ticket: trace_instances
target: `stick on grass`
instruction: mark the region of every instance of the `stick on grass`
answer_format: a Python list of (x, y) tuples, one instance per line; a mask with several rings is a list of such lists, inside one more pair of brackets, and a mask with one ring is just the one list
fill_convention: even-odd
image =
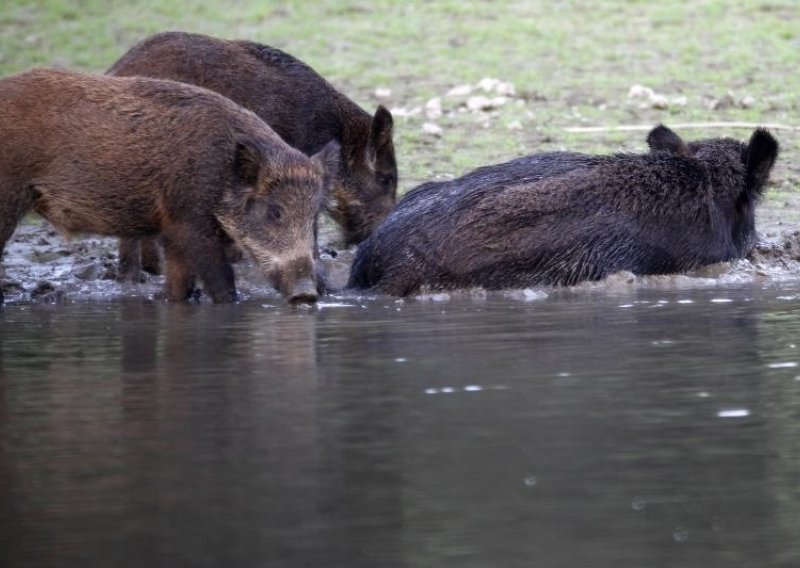
[[(704, 123), (687, 123), (669, 124), (670, 128), (679, 129), (689, 129), (693, 128), (712, 129), (732, 128), (753, 129), (761, 127), (773, 130), (777, 130), (800, 131), (800, 127), (781, 124), (763, 124), (744, 122), (708, 122)], [(568, 127), (564, 129), (566, 132), (575, 133), (593, 133), (616, 132), (641, 131), (648, 131), (652, 129), (653, 125), (620, 125), (616, 126), (576, 127)]]

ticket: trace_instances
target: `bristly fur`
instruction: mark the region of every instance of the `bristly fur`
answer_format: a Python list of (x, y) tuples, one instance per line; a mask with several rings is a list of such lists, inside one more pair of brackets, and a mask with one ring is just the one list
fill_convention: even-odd
[[(56, 69), (36, 69), (0, 80), (0, 252), (22, 215), (33, 208), (63, 232), (86, 232), (134, 238), (160, 235), (164, 242), (168, 299), (183, 300), (192, 295), (195, 279), (202, 280), (205, 292), (217, 303), (235, 300), (234, 274), (229, 262), (231, 239), (252, 238), (274, 257), (303, 256), (303, 263), (292, 262), (292, 266), (308, 266), (305, 276), (293, 268), (291, 278), (279, 273), (281, 285), (291, 295), (291, 279), (314, 279), (313, 225), (322, 196), (322, 171), (308, 157), (288, 145), (255, 114), (212, 91), (172, 81), (135, 77), (96, 76)], [(224, 228), (217, 219), (227, 220)]]
[(392, 140), (392, 117), (388, 110), (379, 106), (373, 117), (334, 88), (308, 65), (281, 50), (250, 41), (230, 41), (198, 34), (165, 31), (145, 39), (126, 53), (107, 72), (118, 77), (135, 75), (174, 80), (210, 89), (253, 111), (276, 131), (287, 143), (310, 156), (322, 151), (332, 141), (340, 155), (336, 161), (339, 170), (329, 176), (328, 195), (333, 198), (327, 212), (341, 225), (347, 243), (358, 243), (368, 236), (396, 204), (397, 168)]
[(648, 137), (652, 150), (645, 154), (590, 155), (565, 152), (537, 154), (502, 164), (480, 168), (456, 180), (424, 184), (408, 193), (377, 231), (359, 247), (348, 286), (399, 295), (414, 293), (422, 286), (445, 289), (478, 286), (492, 289), (544, 285), (570, 285), (585, 280), (596, 280), (623, 269), (638, 274), (667, 274), (745, 256), (755, 242), (754, 208), (762, 193), (779, 148), (774, 138), (764, 130), (757, 130), (748, 143), (722, 138), (685, 143), (675, 133), (660, 125)]

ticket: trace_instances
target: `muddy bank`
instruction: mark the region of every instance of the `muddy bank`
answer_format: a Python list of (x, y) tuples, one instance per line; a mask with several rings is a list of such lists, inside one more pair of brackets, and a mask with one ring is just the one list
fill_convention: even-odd
[[(130, 297), (163, 301), (164, 276), (143, 275), (139, 283), (117, 281), (117, 238), (92, 236), (65, 238), (41, 218), (30, 218), (18, 227), (5, 249), (1, 281), (6, 303), (49, 302), (61, 302), (75, 300), (110, 300)], [(332, 224), (326, 224), (322, 231), (322, 260), (333, 285), (344, 287), (354, 250), (342, 249), (339, 236)], [(247, 259), (235, 265), (237, 288), (243, 300), (262, 298), (280, 300), (280, 296), (268, 283), (252, 260)], [(200, 301), (210, 301), (207, 297)]]
[[(7, 245), (3, 259), (2, 287), (7, 303), (48, 303), (81, 300), (113, 300), (129, 297), (162, 301), (163, 276), (144, 275), (141, 283), (117, 282), (117, 239), (92, 236), (66, 239), (37, 217), (19, 226)], [(770, 208), (762, 215), (769, 220), (761, 242), (745, 260), (715, 264), (693, 272), (678, 275), (637, 277), (630, 273), (618, 273), (602, 281), (583, 283), (573, 288), (577, 292), (584, 290), (624, 290), (628, 288), (655, 288), (686, 289), (751, 283), (774, 280), (800, 279), (800, 228), (789, 228), (780, 221), (781, 212)], [(355, 249), (343, 249), (336, 228), (326, 221), (321, 232), (321, 257), (332, 285), (341, 289), (345, 285)], [(280, 301), (280, 296), (269, 285), (251, 259), (236, 264), (237, 286), (243, 301), (262, 299)], [(521, 290), (505, 292), (508, 297), (525, 301), (545, 298), (550, 290), (542, 288), (535, 290)], [(434, 293), (420, 294), (419, 299), (439, 301), (448, 299), (452, 294)], [(485, 294), (480, 289), (462, 292), (473, 297)]]

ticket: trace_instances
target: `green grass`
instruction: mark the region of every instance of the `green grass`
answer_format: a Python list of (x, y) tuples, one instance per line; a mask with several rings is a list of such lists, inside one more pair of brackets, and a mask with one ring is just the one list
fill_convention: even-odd
[[(259, 1), (120, 1), (6, 0), (0, 10), (0, 72), (5, 75), (38, 65), (57, 65), (102, 72), (136, 41), (154, 32), (171, 29), (202, 32), (223, 37), (254, 39), (286, 50), (308, 63), (362, 106), (371, 110), (380, 101), (392, 108), (423, 107), (431, 97), (441, 96), (455, 85), (473, 84), (485, 76), (512, 82), (523, 105), (509, 104), (492, 113), (487, 125), (478, 123), (472, 114), (456, 112), (456, 100), (443, 98), (445, 116), (435, 122), (445, 129), (441, 139), (422, 133), (423, 115), (396, 118), (396, 140), (403, 191), (434, 176), (459, 174), (478, 166), (541, 150), (563, 149), (592, 152), (644, 149), (644, 133), (568, 134), (565, 126), (727, 121), (800, 124), (800, 73), (796, 72), (800, 39), (795, 0), (741, 1), (687, 0), (604, 0), (455, 2), (334, 1), (276, 3)], [(800, 185), (800, 132), (780, 132), (783, 153), (774, 179), (795, 192)], [(642, 83), (669, 97), (685, 96), (688, 104), (663, 110), (644, 108), (626, 98), (630, 86)], [(712, 111), (706, 103), (731, 91), (736, 101), (750, 95), (754, 102), (748, 109), (736, 105)], [(748, 137), (744, 130), (682, 131), (685, 138), (725, 135)], [(390, 87), (391, 97), (378, 100), (375, 87)], [(506, 126), (518, 121), (523, 129), (511, 130)]]

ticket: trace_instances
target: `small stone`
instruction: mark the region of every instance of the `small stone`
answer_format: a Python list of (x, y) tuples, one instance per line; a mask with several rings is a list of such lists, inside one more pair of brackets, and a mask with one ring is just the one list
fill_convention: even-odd
[(434, 136), (439, 137), (443, 134), (443, 129), (439, 126), (434, 123), (427, 122), (422, 125), (422, 129), (424, 133)]
[(492, 92), (495, 88), (500, 82), (498, 79), (492, 78), (487, 77), (480, 80), (477, 85), (477, 88), (481, 89), (485, 92)]
[(729, 92), (721, 97), (716, 99), (712, 99), (708, 102), (707, 107), (711, 110), (720, 110), (728, 108), (734, 105), (736, 101), (733, 93)]
[(20, 292), (24, 290), (24, 289), (21, 283), (15, 280), (7, 279), (2, 279), (0, 282), (0, 290), (5, 294), (12, 292)]
[(515, 95), (515, 89), (514, 85), (508, 82), (501, 82), (496, 85), (494, 90), (498, 95), (513, 96)]
[(655, 93), (651, 88), (641, 85), (637, 84), (630, 87), (628, 94), (628, 98), (635, 99), (650, 99)]
[(411, 117), (421, 113), (422, 109), (419, 107), (414, 107), (410, 109), (403, 107), (397, 107), (390, 110), (393, 116), (398, 117)]
[(492, 123), (491, 118), (489, 114), (484, 112), (478, 112), (474, 114), (476, 124), (485, 129), (490, 127)]
[(659, 109), (667, 109), (670, 103), (668, 98), (665, 95), (655, 94), (650, 98), (649, 103), (652, 108)]
[(755, 98), (749, 95), (747, 95), (740, 100), (739, 105), (741, 108), (748, 109), (753, 107), (755, 103)]
[(465, 96), (470, 94), (473, 90), (470, 85), (460, 85), (450, 89), (446, 94), (446, 96), (454, 97)]
[(425, 108), (425, 113), (428, 119), (433, 120), (440, 118), (442, 115), (442, 111), (441, 98), (437, 97), (431, 99), (426, 103)]
[(45, 280), (39, 280), (32, 291), (31, 289), (30, 296), (32, 298), (36, 298), (54, 291), (55, 289), (54, 285), (50, 282)]
[(487, 97), (483, 96), (473, 96), (468, 99), (466, 104), (468, 109), (472, 111), (488, 110), (492, 108), (492, 100)]
[(384, 87), (379, 87), (375, 89), (374, 93), (376, 97), (381, 98), (386, 98), (390, 97), (392, 92), (390, 88)]
[(521, 122), (517, 120), (512, 122), (507, 125), (508, 130), (522, 130), (523, 126)]
[(88, 262), (88, 263), (74, 267), (72, 272), (74, 276), (80, 280), (86, 281), (99, 280), (103, 268), (101, 263), (95, 262)]

